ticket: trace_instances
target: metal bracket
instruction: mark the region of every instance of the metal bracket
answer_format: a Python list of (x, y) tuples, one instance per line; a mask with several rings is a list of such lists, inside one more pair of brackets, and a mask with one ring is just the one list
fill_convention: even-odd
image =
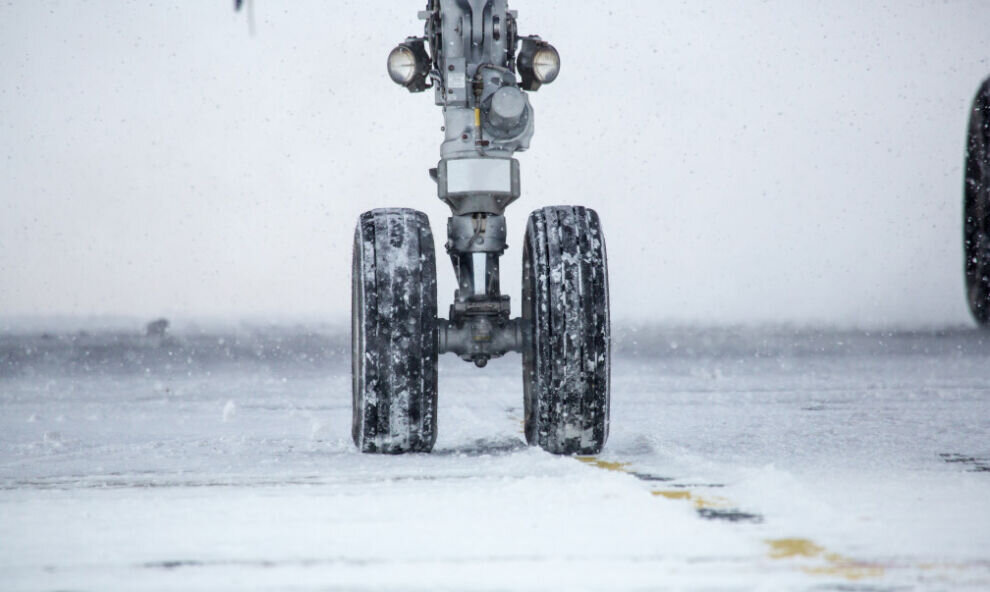
[(486, 315), (478, 315), (465, 318), (460, 325), (442, 318), (437, 321), (439, 353), (453, 353), (466, 361), (472, 361), (479, 367), (484, 367), (491, 358), (497, 358), (509, 352), (521, 352), (523, 347), (524, 333), (524, 325), (521, 318), (506, 319), (500, 324), (495, 324), (498, 320)]
[(488, 213), (501, 215), (507, 206), (521, 195), (519, 163), (516, 159), (479, 158), (471, 159), (441, 160), (436, 169), (436, 178), (439, 198), (450, 207), (454, 215), (460, 215), (474, 213)]

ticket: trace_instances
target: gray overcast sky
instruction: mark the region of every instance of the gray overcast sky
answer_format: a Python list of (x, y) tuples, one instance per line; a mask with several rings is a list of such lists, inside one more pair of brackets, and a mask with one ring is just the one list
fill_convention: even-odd
[[(600, 211), (608, 240), (614, 317), (621, 320), (736, 322), (771, 321), (923, 325), (967, 322), (962, 285), (961, 216), (962, 163), (968, 104), (982, 79), (990, 74), (990, 10), (985, 2), (711, 2), (515, 0), (523, 33), (537, 33), (556, 44), (564, 59), (561, 77), (533, 97), (538, 126), (531, 151), (521, 154), (524, 196), (509, 209), (510, 248), (503, 269), (505, 289), (518, 301), (519, 248), (528, 211), (543, 205), (580, 202)], [(348, 314), (350, 252), (354, 220), (366, 208), (397, 205), (420, 208), (430, 215), (441, 255), (447, 213), (425, 171), (439, 158), (441, 114), (429, 94), (410, 95), (390, 82), (383, 67), (388, 50), (407, 35), (420, 34), (422, 0), (341, 2), (256, 0), (256, 36), (226, 0), (187, 2), (12, 0), (0, 5), (0, 315), (96, 314), (344, 318)], [(441, 311), (455, 286), (445, 256), (439, 258)]]

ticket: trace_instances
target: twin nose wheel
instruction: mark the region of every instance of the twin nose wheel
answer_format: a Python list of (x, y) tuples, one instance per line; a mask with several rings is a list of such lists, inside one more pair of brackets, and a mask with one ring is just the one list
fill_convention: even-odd
[[(597, 213), (575, 205), (543, 208), (530, 214), (524, 241), (522, 319), (524, 336), (522, 351), (526, 442), (557, 454), (596, 454), (608, 438), (609, 421), (610, 337), (607, 266), (604, 238)], [(361, 215), (355, 233), (352, 280), (353, 439), (360, 451), (382, 453), (429, 452), (437, 436), (438, 349), (435, 247), (426, 214), (410, 209), (377, 209)]]

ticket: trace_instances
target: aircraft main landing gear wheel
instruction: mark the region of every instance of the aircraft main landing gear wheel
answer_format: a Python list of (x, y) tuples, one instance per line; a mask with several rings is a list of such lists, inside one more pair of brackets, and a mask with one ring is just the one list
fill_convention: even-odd
[(984, 82), (973, 103), (968, 134), (964, 207), (964, 235), (966, 287), (969, 306), (975, 320), (982, 326), (990, 325), (990, 78)]
[(522, 321), (524, 325), (523, 367), (526, 442), (556, 454), (595, 454), (601, 451), (608, 437), (610, 396), (610, 337), (607, 263), (604, 238), (596, 211), (575, 206), (541, 208), (530, 215), (524, 240)]
[(352, 312), (353, 440), (362, 453), (381, 453), (430, 452), (436, 440), (438, 371), (436, 264), (433, 238), (426, 214), (410, 209), (379, 209), (364, 213), (360, 218), (355, 232), (352, 275)]

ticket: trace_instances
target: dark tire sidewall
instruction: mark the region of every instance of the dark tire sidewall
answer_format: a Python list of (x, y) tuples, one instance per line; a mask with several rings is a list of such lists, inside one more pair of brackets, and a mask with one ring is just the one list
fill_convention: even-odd
[(435, 443), (437, 419), (437, 357), (436, 313), (437, 307), (435, 254), (428, 219), (424, 213), (406, 209), (382, 209), (367, 212), (360, 217), (356, 231), (352, 268), (352, 437), (361, 451), (386, 453), (429, 452)]
[(964, 241), (966, 290), (968, 303), (974, 319), (981, 325), (990, 324), (990, 78), (982, 86), (973, 101), (967, 137), (964, 196)]
[[(524, 242), (522, 311), (527, 338), (524, 344), (523, 359), (525, 430), (528, 442), (558, 454), (591, 454), (599, 452), (607, 439), (610, 419), (610, 348), (607, 267), (604, 239), (597, 213), (575, 205), (536, 210), (530, 216)], [(589, 441), (584, 435), (578, 441), (573, 437), (574, 430), (593, 433)]]

